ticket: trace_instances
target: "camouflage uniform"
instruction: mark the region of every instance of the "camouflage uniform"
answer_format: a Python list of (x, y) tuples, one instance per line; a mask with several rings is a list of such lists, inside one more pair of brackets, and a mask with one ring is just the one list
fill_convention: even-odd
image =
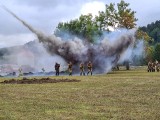
[(152, 64), (152, 72), (155, 72), (155, 69), (156, 65), (154, 61)]
[(148, 65), (148, 72), (151, 72), (152, 70), (152, 64), (149, 60)]
[(156, 64), (156, 69), (158, 73), (160, 70), (160, 61)]
[(90, 72), (92, 76), (92, 63), (89, 61), (88, 65), (87, 63), (88, 71), (87, 76)]
[(81, 74), (85, 75), (84, 68), (84, 64), (82, 62), (80, 65), (80, 75), (83, 75)]
[(69, 76), (73, 75), (72, 74), (72, 65), (71, 61), (68, 65)]

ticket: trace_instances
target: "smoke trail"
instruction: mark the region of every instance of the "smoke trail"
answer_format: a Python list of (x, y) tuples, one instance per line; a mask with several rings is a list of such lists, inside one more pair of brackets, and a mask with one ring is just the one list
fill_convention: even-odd
[(36, 37), (38, 37), (42, 38), (40, 37), (45, 36), (41, 31), (35, 30), (32, 26), (28, 24), (24, 21), (21, 19), (15, 14), (6, 7), (3, 5), (1, 5), (2, 8), (9, 13), (19, 21), (25, 26), (32, 32), (38, 36)]
[(85, 63), (89, 62), (87, 61), (92, 61), (93, 63), (94, 68), (98, 69), (97, 70), (97, 72), (107, 72), (118, 62), (121, 57), (122, 54), (126, 51), (128, 47), (132, 47), (135, 40), (134, 36), (134, 32), (128, 32), (119, 36), (118, 39), (114, 40), (114, 42), (109, 42), (109, 41), (105, 39), (100, 42), (101, 43), (95, 44), (85, 44), (83, 41), (83, 40), (76, 38), (72, 40), (68, 41), (64, 41), (60, 38), (57, 38), (57, 37), (53, 35), (49, 36), (45, 35), (45, 34), (38, 30), (35, 30), (32, 26), (27, 24), (24, 20), (21, 19), (7, 8), (3, 6), (3, 9), (7, 11), (9, 13), (19, 21), (33, 33), (36, 35), (39, 40), (39, 42), (42, 42), (48, 52), (52, 55), (58, 55), (65, 59), (67, 63), (68, 62), (71, 61), (75, 64), (77, 64), (82, 61)]
[(38, 34), (36, 30), (35, 30), (29, 25), (18, 17), (11, 11), (7, 8), (5, 6), (1, 6), (3, 9), (12, 15), (14, 16), (12, 17), (14, 17), (18, 20), (24, 25), (31, 31), (36, 34)]

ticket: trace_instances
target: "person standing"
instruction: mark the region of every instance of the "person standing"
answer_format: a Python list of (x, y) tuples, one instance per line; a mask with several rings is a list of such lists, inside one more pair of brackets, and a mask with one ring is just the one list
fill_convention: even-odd
[(56, 63), (55, 66), (56, 76), (60, 76), (59, 75), (60, 64)]
[(22, 68), (20, 68), (18, 69), (19, 73), (19, 77), (24, 75), (23, 74)]
[(80, 66), (80, 76), (83, 75), (85, 76), (84, 67), (84, 65), (81, 61), (79, 68)]
[(69, 62), (68, 66), (69, 76), (72, 76), (72, 62)]
[(148, 72), (152, 72), (152, 62), (150, 60), (148, 63)]
[(156, 67), (157, 72), (159, 72), (160, 70), (160, 61), (158, 61)]
[(92, 64), (90, 60), (87, 65), (88, 69), (88, 71), (87, 76), (90, 72), (92, 76)]
[(42, 67), (42, 72), (45, 73), (45, 69), (43, 68)]
[(156, 64), (155, 62), (152, 62), (152, 72), (155, 72)]

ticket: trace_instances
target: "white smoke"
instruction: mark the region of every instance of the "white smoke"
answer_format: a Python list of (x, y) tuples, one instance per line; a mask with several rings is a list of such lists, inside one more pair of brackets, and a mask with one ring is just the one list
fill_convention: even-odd
[(139, 61), (139, 59), (144, 57), (145, 53), (145, 45), (143, 40), (137, 40), (134, 45), (134, 48), (133, 46), (128, 48), (121, 56), (119, 61), (117, 62), (119, 63), (123, 63), (125, 61), (130, 61), (131, 63), (138, 62), (140, 62), (136, 60), (136, 57)]
[[(55, 71), (54, 65), (56, 64), (54, 63), (59, 63), (61, 65), (60, 70), (63, 71), (64, 71), (64, 67), (62, 67), (67, 65), (65, 64), (67, 64), (63, 58), (57, 55), (50, 55), (46, 50), (42, 44), (38, 43), (34, 44), (36, 45), (37, 52), (38, 51), (40, 52), (34, 56), (36, 60), (35, 59), (34, 65), (34, 69), (35, 67), (36, 71), (40, 72), (42, 69), (43, 67), (45, 70), (46, 71)], [(33, 49), (35, 49), (34, 47)]]
[[(41, 59), (37, 60), (37, 67), (38, 66), (48, 64), (52, 64), (51, 62), (52, 60), (59, 61), (59, 58), (55, 59), (55, 56), (63, 58), (64, 59), (60, 59), (65, 63), (66, 62), (72, 61), (75, 67), (75, 71), (76, 70), (80, 69), (78, 67), (80, 62), (84, 62), (85, 64), (89, 61), (92, 61), (93, 65), (93, 69), (97, 71), (95, 72), (102, 73), (107, 72), (121, 60), (122, 62), (126, 59), (125, 57), (130, 55), (134, 52), (131, 52), (134, 47), (135, 39), (135, 30), (116, 31), (111, 33), (111, 34), (104, 35), (104, 39), (99, 41), (95, 44), (87, 43), (83, 40), (79, 39), (75, 37), (74, 39), (70, 40), (63, 40), (53, 35), (48, 36), (40, 31), (35, 29), (30, 25), (25, 22), (25, 21), (21, 19), (16, 15), (12, 12), (6, 8), (3, 8), (12, 15), (26, 27), (32, 32), (36, 35), (39, 41), (43, 46), (47, 52), (41, 52), (42, 61)], [(38, 62), (39, 60), (42, 62)]]

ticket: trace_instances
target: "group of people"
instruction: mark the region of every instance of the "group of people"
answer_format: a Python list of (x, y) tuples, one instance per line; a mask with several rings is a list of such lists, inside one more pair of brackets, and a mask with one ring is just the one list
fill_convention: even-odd
[[(85, 67), (83, 62), (81, 62), (79, 66), (80, 72), (81, 77), (83, 74), (85, 77)], [(88, 70), (87, 75), (90, 73), (92, 76), (92, 64), (90, 60), (87, 65)], [(69, 62), (68, 64), (68, 68), (69, 76), (72, 76), (72, 69), (73, 65), (72, 62)], [(59, 76), (60, 64), (56, 63), (55, 66), (56, 76)]]
[(154, 61), (156, 62), (149, 61), (148, 64), (148, 72), (155, 72), (155, 71), (159, 72), (160, 70), (160, 61)]
[[(80, 67), (79, 65), (80, 69), (80, 75), (84, 75), (85, 77), (85, 71), (84, 67), (85, 69), (84, 63), (80, 63)], [(87, 65), (88, 70), (87, 75), (90, 73), (92, 76), (92, 64), (90, 60)]]

